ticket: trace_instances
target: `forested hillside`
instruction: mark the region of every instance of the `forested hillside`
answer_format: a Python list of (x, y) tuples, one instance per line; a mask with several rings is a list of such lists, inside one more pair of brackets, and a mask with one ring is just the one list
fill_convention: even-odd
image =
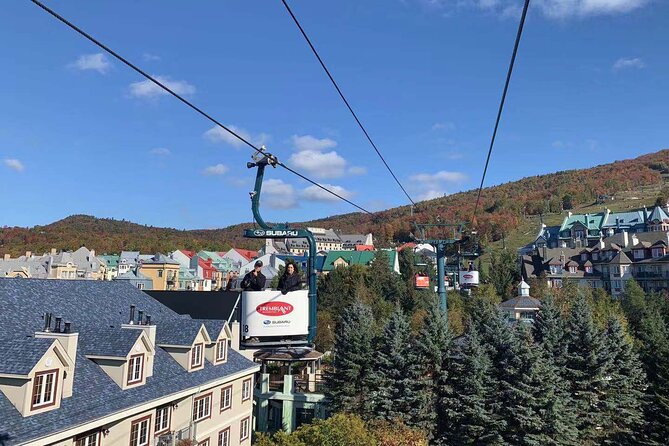
[[(566, 171), (528, 178), (484, 189), (476, 224), (484, 242), (497, 241), (504, 235), (511, 236), (524, 218), (531, 215), (559, 213), (563, 210), (591, 204), (600, 195), (616, 196), (622, 192), (629, 196), (646, 189), (656, 190), (658, 195), (668, 193), (663, 188), (663, 177), (669, 174), (669, 149), (632, 159), (615, 162), (587, 169)], [(41, 253), (53, 248), (73, 251), (83, 244), (100, 252), (118, 252), (122, 250), (140, 250), (144, 252), (168, 251), (178, 248), (223, 250), (233, 246), (259, 248), (258, 242), (242, 238), (243, 229), (248, 223), (215, 230), (181, 230), (140, 225), (122, 220), (102, 219), (84, 215), (75, 215), (45, 226), (36, 226), (32, 228), (8, 227), (0, 229), (0, 253), (20, 254), (28, 250)], [(373, 232), (379, 245), (386, 246), (409, 239), (413, 222), (433, 222), (439, 217), (443, 221), (467, 221), (471, 219), (477, 191), (473, 190), (419, 203), (415, 208), (413, 217), (409, 206), (394, 208), (368, 215), (355, 213), (333, 216), (309, 222), (295, 223), (296, 226), (313, 225), (336, 228), (349, 232)]]

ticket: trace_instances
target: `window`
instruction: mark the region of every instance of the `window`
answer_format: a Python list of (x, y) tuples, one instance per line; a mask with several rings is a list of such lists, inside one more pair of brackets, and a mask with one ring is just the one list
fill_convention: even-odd
[(592, 266), (586, 266), (585, 268), (585, 272), (588, 273), (592, 273), (593, 271), (593, 270)]
[(230, 446), (230, 427), (227, 428), (219, 432), (218, 437), (218, 446)]
[(137, 288), (141, 290), (145, 289), (144, 288), (144, 283), (137, 283)]
[(75, 441), (75, 446), (97, 446), (99, 443), (99, 437), (100, 431), (94, 431), (96, 432), (91, 432), (78, 436)]
[(202, 441), (197, 443), (197, 446), (210, 446), (210, 439), (208, 438)]
[(194, 400), (193, 409), (193, 421), (197, 422), (198, 421), (209, 418), (211, 414), (211, 404), (212, 394), (210, 393)]
[(231, 408), (232, 404), (232, 385), (231, 385), (221, 389), (220, 408), (221, 413), (226, 410)]
[(171, 406), (164, 406), (156, 410), (156, 415), (155, 426), (154, 430), (156, 435), (169, 431), (170, 427), (171, 410)]
[(215, 358), (216, 362), (221, 362), (226, 360), (227, 350), (227, 341), (226, 339), (222, 339), (217, 342)]
[(163, 277), (163, 270), (158, 270), (158, 277)]
[(247, 417), (241, 421), (240, 424), (240, 441), (243, 441), (249, 438), (250, 424), (250, 419), (251, 418)]
[(634, 250), (634, 258), (637, 259), (643, 259), (644, 257), (644, 251), (642, 250)]
[(242, 402), (249, 400), (251, 397), (251, 388), (252, 378), (247, 378), (249, 379), (244, 380), (242, 386)]
[(130, 437), (130, 446), (145, 446), (149, 445), (150, 431), (150, 427), (151, 415), (144, 418), (133, 422), (131, 426)]
[(134, 384), (142, 381), (143, 377), (143, 372), (144, 354), (139, 354), (137, 355), (133, 355), (128, 362), (127, 384)]
[(62, 271), (60, 277), (61, 275), (61, 279), (66, 279), (67, 277), (67, 273), (66, 271)]
[(194, 368), (199, 367), (203, 365), (203, 357), (202, 355), (203, 345), (204, 344), (201, 343), (194, 345), (191, 351), (191, 368)]
[(36, 373), (34, 378), (31, 410), (43, 407), (47, 407), (55, 404), (56, 400), (57, 381), (59, 370), (50, 370), (47, 371)]

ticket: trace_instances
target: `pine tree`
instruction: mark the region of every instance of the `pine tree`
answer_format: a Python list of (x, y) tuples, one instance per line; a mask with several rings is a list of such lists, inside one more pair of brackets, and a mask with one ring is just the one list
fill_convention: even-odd
[(506, 422), (506, 428), (502, 435), (507, 443), (517, 445), (555, 445), (574, 444), (577, 436), (575, 421), (575, 417), (569, 407), (564, 384), (547, 352), (540, 346), (536, 345), (528, 328), (519, 325), (514, 332), (514, 341), (512, 345), (512, 357), (506, 368), (501, 371), (499, 397), (504, 407), (503, 416)]
[(640, 326), (640, 322), (644, 316), (646, 308), (646, 296), (644, 290), (639, 286), (637, 282), (633, 280), (630, 280), (625, 283), (625, 290), (621, 297), (621, 303), (626, 316), (635, 332), (638, 333)]
[(601, 398), (606, 386), (604, 378), (609, 367), (605, 352), (602, 333), (596, 328), (592, 317), (592, 313), (584, 298), (580, 297), (575, 300), (567, 321), (567, 348), (565, 362), (565, 376), (568, 382), (568, 389), (572, 396), (573, 406), (578, 418), (577, 425), (580, 443), (584, 445), (600, 444), (602, 435), (602, 427), (605, 423)]
[[(546, 352), (554, 361), (557, 366), (563, 365), (566, 351), (565, 334), (565, 325), (559, 309), (555, 304), (553, 297), (548, 295), (542, 300), (542, 305), (533, 325), (533, 335), (535, 340)], [(564, 372), (560, 371), (561, 375)]]
[(448, 392), (441, 395), (439, 402), (439, 410), (443, 420), (444, 428), (439, 431), (438, 444), (447, 445), (500, 445), (504, 444), (501, 434), (506, 426), (505, 421), (494, 411), (493, 404), (497, 397), (495, 381), (493, 377), (492, 364), (485, 349), (482, 345), (479, 334), (475, 326), (470, 327), (464, 339), (464, 344), (454, 363), (454, 371), (452, 379), (452, 389)]
[(640, 354), (649, 383), (646, 393), (648, 401), (645, 407), (645, 417), (647, 422), (645, 430), (645, 439), (649, 444), (664, 445), (669, 437), (669, 329), (657, 309), (648, 313), (641, 322), (641, 329), (639, 333), (640, 347)]
[(326, 375), (327, 385), (327, 393), (330, 399), (333, 411), (340, 411), (356, 413), (361, 416), (367, 417), (371, 414), (372, 408), (371, 398), (374, 355), (374, 318), (370, 308), (359, 303), (355, 303), (344, 310), (336, 333), (333, 366), (333, 370)]
[(603, 429), (607, 443), (618, 445), (629, 444), (638, 444), (641, 429), (643, 425), (643, 389), (647, 386), (646, 377), (639, 360), (619, 321), (614, 318), (610, 318), (605, 335), (605, 350), (609, 367), (604, 378), (606, 384), (604, 397), (602, 399), (602, 407), (605, 415)]
[(374, 417), (389, 421), (398, 420), (407, 423), (412, 421), (411, 411), (417, 406), (417, 401), (425, 398), (417, 392), (416, 368), (412, 362), (411, 328), (399, 305), (391, 316), (383, 331), (379, 344), (379, 348), (374, 365), (373, 379), (375, 388), (373, 392), (374, 404)]
[(425, 318), (424, 325), (416, 338), (412, 359), (416, 372), (418, 401), (411, 411), (411, 424), (424, 430), (430, 439), (438, 437), (445, 419), (442, 409), (438, 404), (440, 396), (449, 392), (452, 373), (453, 339), (445, 316), (441, 311), (435, 298)]

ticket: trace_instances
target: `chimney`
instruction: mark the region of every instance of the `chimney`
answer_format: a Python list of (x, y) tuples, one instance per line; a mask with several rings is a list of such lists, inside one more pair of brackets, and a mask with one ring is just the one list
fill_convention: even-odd
[(629, 236), (627, 231), (625, 230), (622, 231), (623, 243), (623, 247), (626, 248), (629, 246)]
[(54, 332), (57, 333), (61, 333), (61, 329), (62, 317), (56, 317), (55, 320), (55, 325)]
[(568, 216), (569, 218), (572, 217), (572, 212), (570, 211), (568, 211)]
[(638, 244), (639, 242), (637, 235), (634, 233), (632, 233), (631, 238), (631, 245), (634, 246)]
[(94, 249), (91, 249), (90, 252), (89, 257), (89, 261), (91, 261), (95, 258), (95, 254), (96, 254)]
[(48, 313), (48, 312), (43, 315), (44, 323), (43, 332), (50, 332), (51, 330), (51, 313)]
[(560, 258), (560, 262), (562, 267), (564, 268), (566, 259), (564, 252), (565, 251), (561, 251)]
[(134, 324), (135, 312), (136, 305), (131, 305), (130, 308), (130, 315), (128, 324), (130, 325)]
[(137, 325), (144, 325), (143, 316), (144, 312), (141, 310), (138, 311), (138, 316)]
[(51, 248), (50, 251), (50, 255), (54, 255), (54, 257), (57, 253), (57, 252), (56, 248)]
[[(59, 342), (71, 361), (72, 365), (71, 369), (66, 369), (66, 372), (63, 383), (62, 397), (67, 398), (72, 396), (73, 383), (74, 379), (78, 341), (79, 334), (71, 332), (71, 322), (66, 321), (64, 330), (61, 333), (58, 328), (62, 320), (61, 316), (56, 318), (56, 330), (51, 333), (50, 328), (46, 326), (51, 324), (52, 313), (45, 313), (45, 331), (35, 333), (35, 338), (44, 338), (55, 339)], [(48, 332), (46, 328), (49, 328)]]
[(25, 256), (26, 258), (30, 258), (32, 256), (32, 252), (30, 251), (26, 251)]
[(10, 254), (4, 254), (4, 261), (6, 261), (10, 260), (11, 256)]

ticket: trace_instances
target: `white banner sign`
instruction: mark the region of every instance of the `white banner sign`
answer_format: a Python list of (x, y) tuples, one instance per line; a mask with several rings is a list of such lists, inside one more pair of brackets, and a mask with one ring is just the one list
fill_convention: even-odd
[(242, 293), (242, 309), (241, 336), (246, 337), (293, 336), (308, 335), (309, 306), (308, 297), (308, 290), (302, 290), (290, 292), (284, 295), (279, 291), (265, 290), (267, 291), (246, 291)]
[(479, 271), (459, 271), (459, 281), (461, 286), (474, 286), (479, 285)]

